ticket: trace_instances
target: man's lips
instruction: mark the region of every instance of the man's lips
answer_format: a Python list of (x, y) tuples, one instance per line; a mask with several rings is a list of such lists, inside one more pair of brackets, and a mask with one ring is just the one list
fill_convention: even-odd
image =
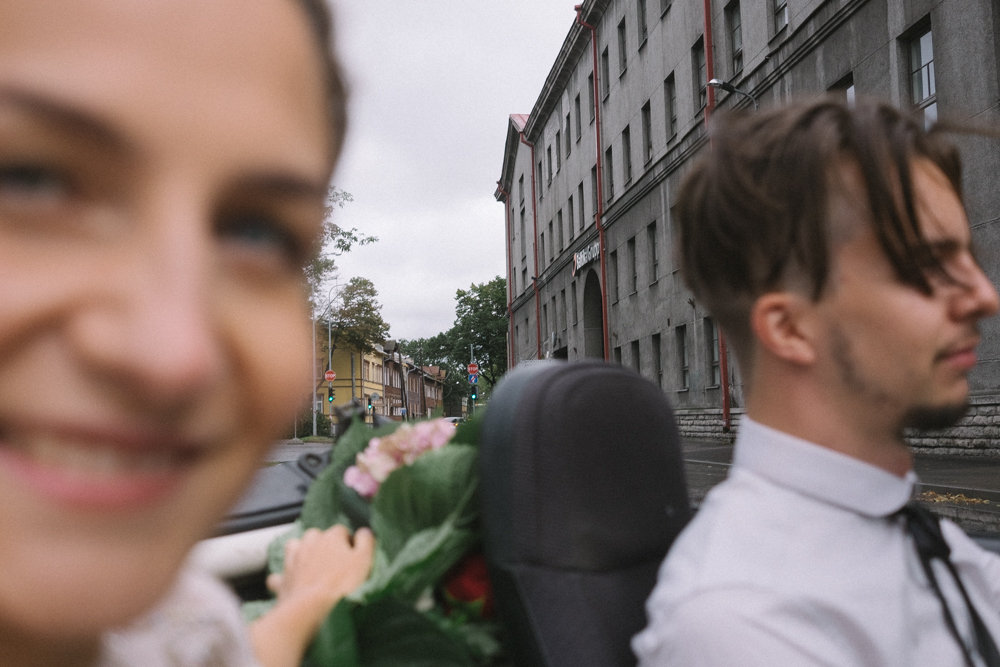
[(191, 465), (207, 453), (207, 448), (179, 440), (170, 441), (159, 436), (144, 437), (138, 434), (95, 430), (75, 434), (68, 431), (26, 430), (22, 431), (0, 431), (0, 469), (43, 498), (82, 509), (123, 510), (155, 502), (175, 488)]
[(943, 351), (939, 356), (940, 360), (961, 371), (969, 371), (976, 365), (977, 361), (976, 349), (978, 345), (978, 339), (973, 341), (967, 341)]

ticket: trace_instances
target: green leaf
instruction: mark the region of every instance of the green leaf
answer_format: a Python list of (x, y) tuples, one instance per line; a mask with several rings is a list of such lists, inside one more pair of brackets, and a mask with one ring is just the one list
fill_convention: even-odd
[[(353, 522), (343, 506), (346, 486), (342, 483), (345, 470), (355, 463), (357, 454), (363, 451), (372, 437), (387, 435), (395, 430), (400, 424), (393, 424), (374, 430), (359, 422), (354, 422), (338, 440), (334, 447), (331, 464), (323, 470), (310, 487), (303, 505), (300, 519), (306, 528), (316, 527), (323, 530), (337, 523), (342, 523), (353, 529), (360, 527)], [(358, 497), (358, 501), (368, 504)]]
[(449, 444), (437, 451), (427, 452), (410, 465), (401, 467), (392, 472), (381, 486), (372, 504), (372, 526), (381, 546), (392, 560), (411, 536), (427, 528), (435, 528), (443, 524), (458, 508), (463, 509), (459, 515), (450, 519), (453, 524), (460, 526), (473, 522), (475, 515), (468, 492), (476, 483), (476, 449), (468, 445)]
[(393, 599), (386, 599), (358, 608), (355, 613), (355, 619), (358, 629), (358, 642), (361, 648), (361, 664), (365, 667), (462, 667), (476, 664), (475, 660), (465, 647), (433, 621), (410, 606)]
[(304, 661), (304, 665), (320, 667), (332, 666), (345, 667), (360, 665), (357, 631), (354, 616), (358, 608), (357, 604), (343, 598), (334, 608), (325, 620), (314, 638)]

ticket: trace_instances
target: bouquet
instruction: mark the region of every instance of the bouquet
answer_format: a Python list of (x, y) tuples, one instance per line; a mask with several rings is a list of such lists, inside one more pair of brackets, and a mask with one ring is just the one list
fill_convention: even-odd
[[(307, 665), (493, 665), (501, 654), (496, 625), (490, 618), (489, 586), (480, 547), (476, 462), (477, 422), (454, 425), (442, 419), (396, 424), (373, 430), (356, 421), (336, 443), (331, 464), (312, 484), (299, 521), (298, 533), (312, 527), (323, 529), (340, 522), (353, 530), (368, 525), (376, 536), (376, 552), (372, 573), (360, 589), (337, 604), (320, 629), (307, 655)], [(271, 571), (280, 571), (284, 540), (270, 546)]]

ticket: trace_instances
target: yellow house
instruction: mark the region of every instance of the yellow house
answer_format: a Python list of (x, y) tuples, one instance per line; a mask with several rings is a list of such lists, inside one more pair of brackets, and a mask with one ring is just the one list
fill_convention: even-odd
[[(332, 408), (349, 403), (356, 398), (366, 407), (370, 397), (375, 399), (376, 408), (384, 394), (383, 375), (383, 356), (381, 350), (374, 350), (364, 353), (344, 348), (335, 349), (329, 364), (330, 368), (324, 368), (318, 375), (317, 400), (322, 406), (320, 412), (336, 420)], [(333, 370), (336, 379), (328, 382), (324, 379), (326, 370)], [(320, 360), (325, 367), (327, 363), (325, 347), (316, 351), (324, 357)]]

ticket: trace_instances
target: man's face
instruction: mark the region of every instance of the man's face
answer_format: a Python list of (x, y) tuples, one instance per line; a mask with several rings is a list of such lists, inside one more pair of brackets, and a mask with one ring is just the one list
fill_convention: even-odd
[(293, 1), (81, 0), (67, 3), (10, 0), (0, 4), (0, 535), (0, 637), (24, 635), (84, 638), (137, 613), (161, 595), (190, 546), (208, 533), (257, 468), (272, 438), (291, 422), (309, 388), (310, 336), (301, 267), (319, 231), (330, 164), (320, 57), (303, 12)]
[[(919, 224), (926, 240), (942, 260), (944, 272), (927, 274), (933, 291), (928, 295), (898, 279), (870, 227), (865, 225), (837, 249), (830, 290), (817, 305), (826, 332), (824, 362), (835, 409), (842, 409), (845, 419), (883, 425), (898, 431), (905, 427), (940, 428), (953, 424), (966, 410), (969, 389), (967, 375), (975, 365), (979, 320), (998, 311), (998, 295), (972, 255), (969, 226), (962, 205), (942, 172), (928, 161), (918, 161), (913, 174)], [(833, 216), (857, 216), (851, 197), (839, 197), (833, 208)]]

